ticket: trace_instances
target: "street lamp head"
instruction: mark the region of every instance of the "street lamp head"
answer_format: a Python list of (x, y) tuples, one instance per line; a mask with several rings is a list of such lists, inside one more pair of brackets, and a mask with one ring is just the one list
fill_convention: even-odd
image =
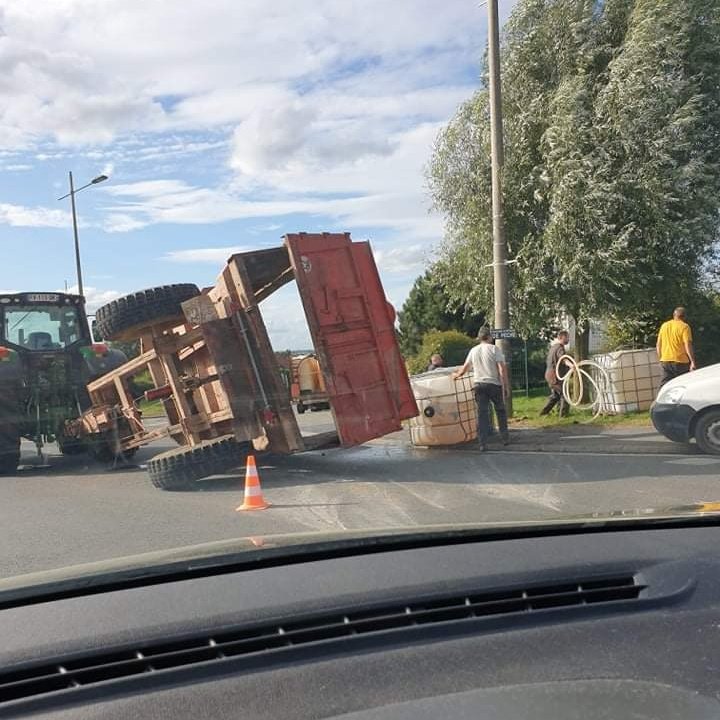
[(107, 175), (102, 174), (98, 176), (91, 180), (91, 184), (97, 184), (105, 181), (109, 179)]

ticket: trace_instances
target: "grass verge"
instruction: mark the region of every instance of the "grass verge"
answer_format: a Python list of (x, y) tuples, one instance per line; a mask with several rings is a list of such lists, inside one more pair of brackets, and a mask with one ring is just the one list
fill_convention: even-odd
[(550, 416), (539, 416), (548, 396), (548, 392), (543, 389), (531, 389), (529, 398), (523, 393), (513, 394), (513, 416), (510, 421), (514, 425), (525, 427), (559, 427), (583, 423), (589, 423), (600, 426), (652, 426), (648, 411), (601, 416), (593, 420), (592, 412), (571, 409), (569, 417), (560, 418), (556, 409)]
[(163, 404), (161, 400), (152, 400), (154, 401), (141, 400), (138, 404), (139, 409), (141, 410), (144, 418), (150, 418), (165, 417), (165, 412)]

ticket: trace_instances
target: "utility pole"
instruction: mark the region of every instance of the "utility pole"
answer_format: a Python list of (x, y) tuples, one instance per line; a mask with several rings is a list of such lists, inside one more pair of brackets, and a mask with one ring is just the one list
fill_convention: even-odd
[[(493, 232), (494, 319), (495, 329), (510, 329), (507, 260), (507, 247), (505, 237), (502, 177), (503, 173), (504, 155), (502, 120), (502, 100), (500, 70), (499, 23), (498, 0), (487, 0), (488, 18), (489, 95), (491, 126), (492, 196)], [(510, 372), (511, 350), (510, 341), (502, 338), (497, 342), (506, 359)], [(509, 382), (510, 390), (506, 400), (508, 415), (512, 416), (512, 399), (511, 382)]]
[(75, 199), (75, 192), (72, 173), (70, 170), (69, 175), (70, 197), (71, 201), (72, 219), (73, 227), (76, 269), (78, 289), (78, 295), (83, 297), (83, 285), (81, 264), (78, 233)]

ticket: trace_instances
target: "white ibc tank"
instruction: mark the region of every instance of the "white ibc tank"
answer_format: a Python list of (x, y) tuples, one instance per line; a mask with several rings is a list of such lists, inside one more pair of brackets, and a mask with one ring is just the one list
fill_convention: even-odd
[(622, 413), (648, 410), (657, 395), (662, 377), (662, 371), (654, 348), (648, 349), (620, 351), (595, 356), (591, 359), (603, 368), (608, 375), (609, 385), (606, 401), (607, 410), (617, 413)]
[(411, 377), (410, 381), (420, 414), (410, 420), (411, 442), (416, 446), (454, 445), (470, 441), (477, 437), (477, 416), (471, 376), (467, 374), (455, 382), (450, 375), (457, 368), (443, 368)]

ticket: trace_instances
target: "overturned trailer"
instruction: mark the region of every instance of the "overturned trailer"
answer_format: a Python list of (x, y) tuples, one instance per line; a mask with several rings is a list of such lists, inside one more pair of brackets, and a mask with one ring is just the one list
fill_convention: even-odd
[[(97, 310), (97, 329), (107, 339), (140, 339), (140, 355), (87, 386), (92, 405), (79, 420), (82, 434), (102, 433), (113, 442), (118, 455), (167, 435), (181, 446), (150, 459), (147, 469), (154, 484), (163, 489), (187, 489), (197, 480), (238, 466), (251, 449), (289, 454), (334, 444), (348, 448), (400, 429), (403, 420), (416, 416), (417, 409), (394, 329), (395, 311), (386, 299), (369, 243), (352, 241), (349, 234), (298, 234), (285, 235), (283, 246), (232, 255), (213, 287), (200, 291), (192, 285), (177, 285), (143, 291), (117, 300)], [(337, 431), (308, 437), (302, 435), (258, 305), (281, 287), (296, 280)], [(146, 427), (133, 390), (133, 377), (148, 369), (155, 386), (145, 397), (163, 401), (168, 419), (167, 427)]]

